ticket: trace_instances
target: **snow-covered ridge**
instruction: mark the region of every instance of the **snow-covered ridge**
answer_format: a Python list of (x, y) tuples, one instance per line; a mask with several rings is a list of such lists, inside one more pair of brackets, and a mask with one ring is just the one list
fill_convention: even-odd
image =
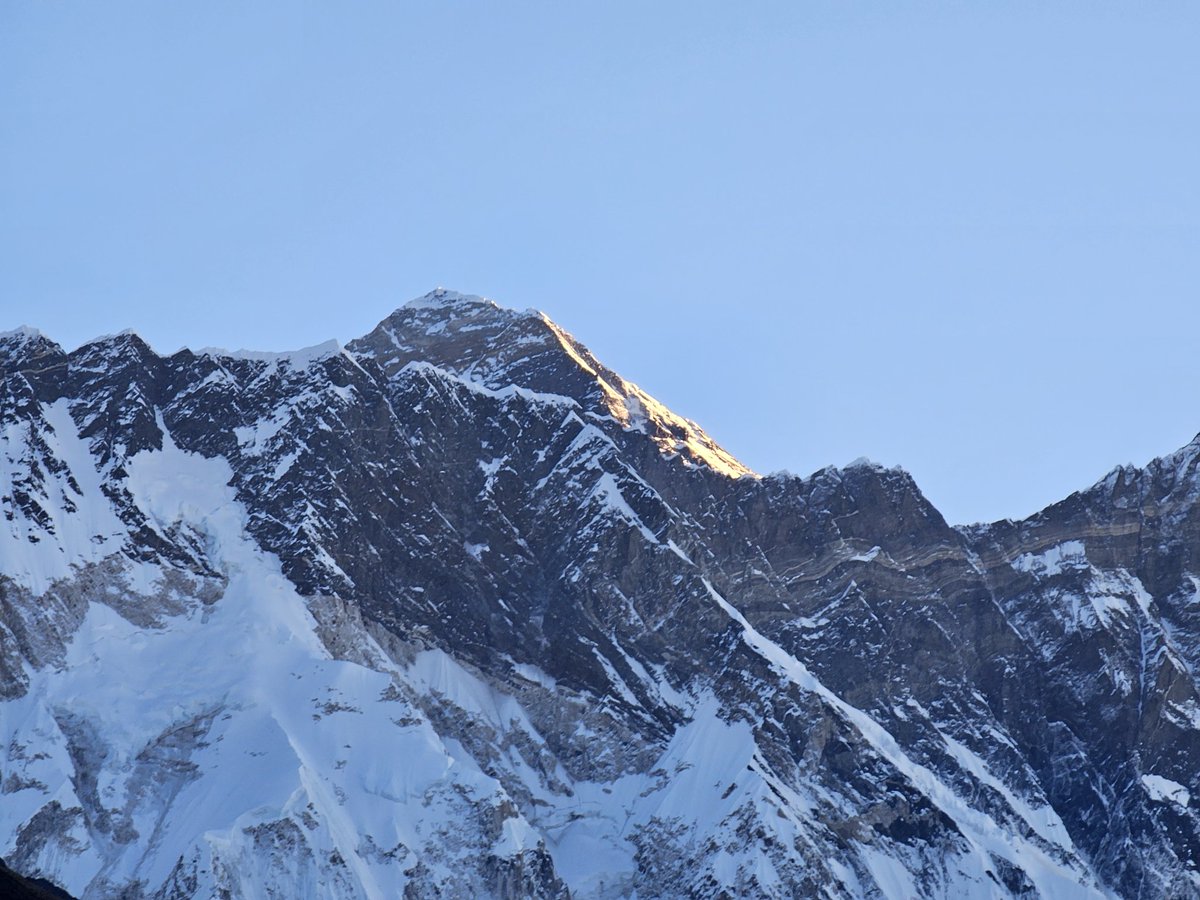
[[(436, 882), (450, 887), (465, 876), (435, 862), (440, 847), (421, 848), (420, 829), (436, 836), (441, 823), (463, 816), (462, 794), (499, 807), (507, 800), (502, 787), (456, 749), (444, 745), (419, 711), (398, 694), (394, 675), (330, 657), (305, 601), (245, 531), (247, 512), (228, 485), (232, 474), (227, 460), (182, 452), (166, 432), (162, 451), (142, 452), (129, 462), (128, 489), (156, 532), (168, 536), (181, 530), (199, 535), (225, 581), (219, 600), (209, 606), (197, 601), (156, 629), (139, 628), (102, 603), (90, 604), (62, 668), (35, 671), (29, 691), (0, 714), (0, 745), (24, 749), (4, 765), (11, 782), (0, 815), (5, 855), (13, 853), (11, 838), (48, 801), (73, 812), (69, 832), (49, 835), (35, 858), (18, 852), (26, 868), (45, 873), (78, 897), (109, 896), (138, 881), (158, 887), (188, 882), (187, 897), (231, 896), (396, 897), (414, 882), (410, 865), (423, 856)], [(539, 837), (517, 816), (501, 853), (511, 860), (542, 849)], [(99, 768), (89, 775), (103, 787), (95, 797), (79, 782), (71, 753), (95, 753)], [(147, 786), (147, 756), (183, 752), (183, 775), (158, 772)], [(314, 873), (305, 860), (339, 858), (322, 890), (306, 889)], [(132, 581), (151, 588), (162, 575), (151, 565), (126, 563)], [(108, 842), (90, 817), (104, 815), (119, 823), (125, 836)], [(386, 659), (365, 634), (363, 650)], [(284, 846), (262, 847), (262, 835), (272, 835)]]
[(151, 345), (133, 328), (126, 328), (117, 332), (100, 335), (92, 338), (79, 345), (76, 351), (82, 351), (92, 348), (116, 344), (124, 345), (133, 340), (139, 341), (149, 346)]
[(571, 335), (542, 313), (541, 319), (570, 359), (584, 371), (594, 378), (603, 393), (605, 402), (611, 414), (625, 429), (647, 434), (666, 455), (679, 456), (688, 464), (700, 463), (719, 474), (731, 478), (760, 477), (712, 440), (697, 423), (676, 414), (633, 383), (601, 367), (598, 361)]
[(860, 456), (847, 464), (843, 468), (847, 470), (860, 469), (865, 469), (877, 471), (888, 471), (890, 467), (884, 465), (864, 456)]
[[(1200, 531), (1190, 459), (1132, 473), (1029, 524), (953, 531), (897, 470), (857, 463), (804, 478), (746, 478), (696, 423), (672, 413), (547, 319), (448, 294), (392, 314), (366, 339), (283, 354), (152, 354), (130, 339), (39, 362), (18, 347), (0, 408), (0, 857), (89, 899), (128, 894), (161, 900), (453, 896), (522, 900), (824, 896), (836, 900), (1130, 896), (1153, 900), (1196, 895), (1200, 789), (1197, 597)], [(1155, 503), (1170, 492), (1173, 515), (1154, 519)]]
[(499, 309), (499, 305), (487, 298), (481, 296), (465, 294), (439, 287), (424, 295), (407, 302), (402, 308), (412, 310), (433, 310), (462, 305), (480, 305), (489, 306)]
[(400, 374), (421, 373), (434, 378), (445, 380), (476, 394), (502, 400), (518, 397), (534, 403), (540, 403), (558, 407), (579, 408), (578, 402), (572, 398), (564, 395), (533, 391), (516, 385), (510, 385), (497, 389), (490, 388), (480, 382), (465, 378), (452, 371), (429, 362), (413, 361), (405, 365)]
[(220, 358), (244, 360), (272, 363), (287, 363), (296, 368), (305, 368), (311, 363), (338, 355), (345, 351), (342, 345), (337, 339), (331, 339), (315, 345), (290, 351), (256, 351), (243, 349), (231, 350), (214, 347), (206, 347), (196, 351), (197, 355), (206, 355)]
[(0, 331), (0, 341), (12, 339), (34, 339), (47, 337), (39, 329), (26, 325), (21, 325), (14, 329), (6, 331)]
[[(379, 326), (390, 337), (393, 348), (413, 361), (428, 362), (448, 372), (491, 389), (528, 392), (530, 396), (564, 396), (566, 392), (528, 384), (519, 370), (527, 362), (551, 350), (582, 371), (600, 392), (602, 406), (593, 412), (605, 411), (622, 430), (644, 433), (667, 458), (678, 459), (683, 466), (705, 468), (730, 478), (759, 476), (710, 438), (696, 422), (680, 417), (637, 386), (603, 367), (582, 345), (545, 315), (535, 310), (518, 311), (504, 308), (485, 298), (439, 288), (402, 306)], [(297, 371), (341, 354), (356, 362), (363, 355), (375, 356), (360, 338), (345, 347), (335, 339), (293, 351), (232, 350), (209, 346), (195, 352), (199, 356), (288, 366)], [(490, 340), (494, 332), (496, 343), (484, 343), (480, 353), (454, 363), (442, 357), (444, 347), (452, 347), (465, 340)], [(144, 340), (128, 329), (118, 335), (94, 339), (79, 349), (102, 352), (92, 368), (104, 366), (107, 348), (128, 339)], [(400, 341), (389, 322), (412, 322), (418, 342)], [(575, 402), (584, 402), (585, 397), (573, 395)]]

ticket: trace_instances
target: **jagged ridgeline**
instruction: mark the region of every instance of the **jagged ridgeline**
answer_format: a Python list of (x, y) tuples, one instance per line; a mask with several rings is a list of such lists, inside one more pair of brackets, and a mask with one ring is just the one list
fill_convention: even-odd
[(703, 432), (606, 367), (546, 317), (439, 290), (398, 310), (362, 339), (285, 354), (185, 350), (162, 357), (132, 333), (99, 339), (70, 352), (28, 328), (0, 336), (0, 854), (14, 871), (88, 898), (1040, 897), (1198, 897), (1200, 757), (1199, 443), (1141, 469), (1126, 468), (1026, 521), (951, 528), (903, 471), (864, 464), (801, 476), (755, 476)]

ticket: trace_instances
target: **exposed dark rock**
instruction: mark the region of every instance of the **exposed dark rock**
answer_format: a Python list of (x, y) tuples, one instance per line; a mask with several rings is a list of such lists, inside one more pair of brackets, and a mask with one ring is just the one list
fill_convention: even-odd
[[(1051, 896), (1200, 897), (1200, 695), (1200, 440), (1142, 469), (1125, 468), (1025, 521), (952, 528), (904, 472), (863, 463), (802, 476), (755, 477), (695, 425), (658, 405), (543, 316), (436, 291), (349, 344), (277, 356), (184, 351), (162, 358), (133, 334), (98, 340), (69, 353), (32, 331), (0, 337), (0, 502), (5, 553), (0, 571), (0, 695), (14, 712), (0, 782), (13, 814), (0, 837), (17, 872), (69, 876), (80, 894), (175, 898), (280, 893), (337, 898), (386, 889), (418, 897)], [(183, 629), (203, 643), (210, 619), (256, 591), (290, 603), (275, 578), (300, 598), (256, 646), (266, 658), (279, 646), (311, 648), (279, 671), (234, 647), (247, 674), (190, 701), (117, 728), (55, 691), (113, 651), (103, 641), (119, 632), (133, 655)], [(221, 503), (192, 501), (183, 471), (176, 506), (149, 498), (138, 467), (171, 452), (211, 465)], [(196, 794), (252, 792), (287, 771), (283, 795), (223, 819)], [(154, 697), (183, 697), (189, 676), (166, 663), (136, 688)], [(214, 644), (190, 664), (211, 680), (227, 647)], [(385, 828), (355, 818), (384, 800), (398, 811)], [(392, 758), (385, 748), (416, 735), (429, 756)], [(247, 536), (258, 557), (233, 556), (228, 543)], [(212, 530), (236, 506), (238, 534)], [(238, 579), (262, 563), (252, 592)]]

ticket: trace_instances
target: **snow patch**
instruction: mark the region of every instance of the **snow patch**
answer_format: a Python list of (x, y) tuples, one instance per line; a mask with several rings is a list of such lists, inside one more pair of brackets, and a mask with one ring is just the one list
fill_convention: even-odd
[[(711, 597), (742, 629), (744, 641), (801, 689), (814, 693), (844, 717), (876, 751), (952, 820), (980, 858), (993, 854), (1022, 867), (1042, 896), (1068, 897), (1103, 897), (1104, 893), (1087, 881), (1084, 865), (1074, 853), (1068, 855), (1083, 871), (1072, 868), (1037, 844), (1018, 835), (1000, 832), (989, 815), (977, 809), (955, 792), (930, 769), (912, 760), (889, 732), (862, 710), (854, 707), (835, 694), (814, 676), (805, 665), (758, 631), (704, 579), (704, 583)], [(890, 872), (880, 872), (886, 882), (893, 876)], [(1064, 852), (1061, 845), (1056, 854)]]
[[(419, 710), (396, 696), (390, 674), (332, 658), (316, 633), (316, 621), (273, 555), (264, 553), (246, 532), (247, 512), (235, 496), (229, 462), (182, 451), (164, 430), (163, 448), (135, 454), (127, 463), (129, 492), (152, 527), (162, 533), (188, 533), (227, 582), (216, 602), (194, 605), (158, 630), (135, 625), (104, 605), (92, 602), (68, 649), (64, 667), (33, 670), (27, 694), (2, 706), (0, 748), (37, 747), (39, 753), (5, 760), (5, 769), (46, 788), (7, 795), (0, 807), (0, 834), (17, 835), (31, 816), (55, 799), (62, 808), (83, 808), (98, 801), (134, 838), (122, 842), (97, 840), (86, 830), (71, 831), (75, 844), (50, 841), (32, 864), (76, 896), (108, 894), (104, 883), (163, 885), (179, 860), (195, 860), (200, 879), (196, 896), (216, 896), (211, 872), (230, 871), (245, 896), (296, 896), (316, 891), (313, 878), (346, 879), (344, 895), (379, 899), (405, 894), (407, 858), (424, 857), (435, 881), (452, 883), (451, 861), (425, 851), (470, 810), (464, 803), (501, 803), (504, 790), (465, 753), (444, 744)], [(525, 822), (508, 818), (494, 849), (508, 854), (537, 843)], [(77, 786), (72, 752), (94, 754), (97, 766), (94, 798)], [(179, 768), (161, 767), (147, 781), (144, 761), (165, 749), (182, 754)], [(284, 843), (299, 838), (298, 856), (263, 848), (260, 840), (281, 826)], [(160, 566), (126, 561), (130, 571), (148, 582)], [(62, 420), (58, 441), (79, 440)], [(75, 750), (68, 752), (66, 729), (72, 729)], [(520, 713), (514, 703), (499, 724)], [(366, 650), (383, 654), (364, 636)]]
[(660, 543), (657, 536), (647, 527), (625, 499), (613, 475), (606, 471), (598, 480), (592, 491), (591, 496), (600, 500), (606, 508), (617, 514), (639, 530), (649, 543), (656, 544)]
[(1020, 571), (1041, 576), (1051, 576), (1060, 574), (1067, 570), (1074, 570), (1087, 567), (1088, 563), (1084, 544), (1080, 541), (1067, 541), (1038, 553), (1026, 553), (1019, 556), (1012, 562), (1013, 568)]
[(35, 465), (44, 473), (43, 491), (32, 498), (46, 515), (45, 524), (31, 520), (20, 510), (12, 509), (12, 520), (0, 521), (0, 571), (36, 594), (42, 594), (55, 580), (69, 576), (76, 566), (97, 562), (121, 549), (128, 528), (119, 518), (102, 489), (103, 480), (87, 441), (81, 437), (70, 412), (70, 401), (64, 398), (41, 408), (42, 418), (51, 428), (40, 431), (50, 453), (61, 466), (48, 467), (31, 441), (28, 426), (17, 421), (0, 428), (0, 494), (10, 498), (18, 484), (27, 482)]
[(1190, 801), (1190, 792), (1186, 787), (1172, 780), (1158, 775), (1151, 774), (1141, 776), (1141, 783), (1152, 800), (1159, 802), (1171, 802), (1182, 807), (1187, 807)]

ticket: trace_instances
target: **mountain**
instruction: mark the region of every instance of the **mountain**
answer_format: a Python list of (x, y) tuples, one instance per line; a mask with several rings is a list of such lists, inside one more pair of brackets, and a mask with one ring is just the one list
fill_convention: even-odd
[(61, 900), (65, 898), (70, 899), (66, 893), (45, 882), (23, 878), (15, 873), (0, 861), (0, 895), (8, 900)]
[(439, 290), (398, 310), (362, 339), (284, 354), (183, 350), (165, 357), (128, 332), (67, 351), (31, 328), (0, 336), (0, 854), (15, 872), (44, 879), (81, 898), (1060, 897), (1200, 897), (1200, 502), (1200, 440), (1142, 469), (1127, 467), (1025, 521), (950, 527), (904, 471), (859, 463), (806, 476), (754, 474), (691, 423), (609, 369), (546, 316)]

